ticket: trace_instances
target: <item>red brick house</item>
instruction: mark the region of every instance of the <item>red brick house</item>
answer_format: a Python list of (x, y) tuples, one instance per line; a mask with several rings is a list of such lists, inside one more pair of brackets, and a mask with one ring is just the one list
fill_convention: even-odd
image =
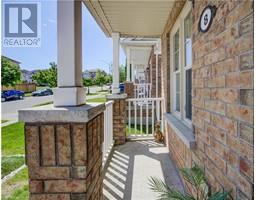
[[(171, 164), (179, 168), (191, 167), (195, 164), (201, 166), (212, 189), (217, 190), (223, 188), (229, 191), (234, 199), (253, 199), (253, 157), (254, 137), (253, 113), (254, 109), (253, 98), (253, 68), (253, 24), (254, 10), (252, 1), (217, 1), (213, 0), (199, 1), (178, 0), (174, 1), (100, 1), (85, 0), (84, 3), (107, 37), (113, 37), (113, 88), (107, 104), (91, 105), (83, 105), (85, 96), (81, 83), (81, 7), (82, 1), (58, 1), (58, 87), (54, 94), (54, 106), (20, 111), (20, 120), (25, 121), (27, 165), (29, 169), (30, 187), (30, 199), (63, 199), (67, 200), (90, 199), (103, 199), (102, 189), (112, 197), (107, 199), (152, 199), (147, 188), (147, 177), (160, 170), (162, 178), (167, 182), (171, 177), (179, 187), (193, 194), (192, 186), (184, 180), (180, 183), (175, 167), (168, 171)], [(162, 45), (150, 44), (149, 51), (147, 41), (137, 42), (147, 46), (143, 58), (148, 58), (141, 63), (134, 60), (142, 70), (145, 83), (151, 84), (152, 90), (149, 96), (146, 89), (136, 91), (132, 85), (136, 84), (130, 63), (128, 61), (127, 79), (130, 92), (139, 95), (119, 94), (119, 56), (120, 38), (159, 38)], [(161, 122), (166, 147), (171, 159), (157, 152), (161, 147), (147, 139), (154, 131), (154, 125), (157, 121)], [(105, 161), (104, 168), (113, 167), (104, 175), (102, 169), (102, 159), (112, 146), (113, 139), (118, 146), (113, 148), (115, 152), (108, 157), (111, 161)], [(139, 142), (127, 142), (127, 134), (134, 131), (136, 138), (141, 137)], [(64, 44), (68, 41), (73, 48), (65, 49)], [(116, 178), (118, 183), (110, 185)], [(127, 50), (126, 55), (129, 60), (130, 54)], [(161, 51), (154, 51), (158, 47)], [(134, 148), (136, 152), (128, 150)], [(121, 174), (117, 179), (117, 172)], [(113, 178), (109, 178), (111, 173)]]

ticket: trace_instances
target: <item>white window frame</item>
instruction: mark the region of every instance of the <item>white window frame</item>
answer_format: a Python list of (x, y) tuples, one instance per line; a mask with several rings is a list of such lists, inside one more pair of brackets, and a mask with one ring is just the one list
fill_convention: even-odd
[[(171, 96), (173, 97), (171, 102), (173, 102), (172, 106), (171, 106), (173, 114), (178, 118), (181, 119), (181, 115), (182, 107), (181, 100), (182, 96), (181, 89), (182, 91), (181, 82), (181, 57), (180, 53), (181, 45), (181, 33), (179, 24), (175, 24), (171, 33), (170, 39), (171, 57), (170, 55), (171, 63), (170, 61), (171, 67), (171, 76), (172, 81), (169, 82), (174, 86), (169, 88), (171, 88)], [(178, 50), (179, 54), (179, 66), (178, 70), (175, 71), (175, 61), (174, 56), (175, 58), (174, 46), (175, 36), (178, 31), (179, 33), (179, 46)], [(180, 76), (180, 111), (177, 111), (176, 108), (176, 76), (179, 72)]]
[[(187, 63), (185, 62), (186, 58), (186, 53), (185, 55), (186, 50), (185, 48), (186, 44), (185, 37), (185, 20), (191, 11), (191, 9), (190, 9), (184, 14), (184, 18), (182, 19), (184, 32), (183, 33), (184, 37), (183, 41), (184, 55), (184, 68), (183, 66), (184, 74), (184, 85), (183, 83), (184, 87), (184, 119), (187, 124), (191, 127), (192, 127), (192, 119), (190, 119), (186, 117), (186, 71), (190, 69), (192, 70), (192, 65), (193, 59), (192, 48), (191, 51), (191, 61), (190, 65), (186, 65)], [(191, 37), (191, 49), (192, 47), (192, 35)], [(192, 116), (190, 117), (192, 118)]]
[[(180, 14), (172, 28), (171, 32), (170, 33), (170, 66), (171, 79), (170, 83), (171, 85), (170, 89), (171, 102), (171, 112), (187, 126), (192, 129), (192, 120), (186, 118), (186, 106), (185, 108), (186, 100), (186, 70), (188, 70), (192, 68), (192, 60), (191, 65), (187, 66), (185, 66), (185, 45), (184, 24), (185, 20), (189, 13), (192, 9), (192, 5), (191, 2), (187, 1), (182, 10)], [(180, 112), (176, 112), (176, 88), (175, 77), (176, 73), (174, 71), (174, 36), (177, 31), (178, 29), (179, 31), (179, 70), (178, 70), (180, 74)]]

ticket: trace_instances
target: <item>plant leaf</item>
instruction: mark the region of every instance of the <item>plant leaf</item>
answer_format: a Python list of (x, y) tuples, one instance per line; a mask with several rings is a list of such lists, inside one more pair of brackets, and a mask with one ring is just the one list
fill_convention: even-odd
[(155, 192), (159, 193), (159, 195), (158, 199), (161, 200), (196, 200), (190, 195), (185, 193), (184, 195), (181, 191), (176, 190), (172, 188), (171, 188), (161, 180), (157, 178), (151, 177), (150, 176), (149, 183), (150, 189), (154, 191)]
[(194, 167), (190, 168), (188, 168), (180, 169), (180, 171), (184, 179), (190, 183), (194, 186), (198, 188), (199, 186), (200, 188), (200, 185), (205, 183), (205, 177), (203, 171), (199, 166), (195, 165)]
[(216, 192), (209, 197), (208, 200), (226, 200), (228, 198), (229, 194), (229, 192), (223, 191), (222, 192), (218, 191), (219, 192)]

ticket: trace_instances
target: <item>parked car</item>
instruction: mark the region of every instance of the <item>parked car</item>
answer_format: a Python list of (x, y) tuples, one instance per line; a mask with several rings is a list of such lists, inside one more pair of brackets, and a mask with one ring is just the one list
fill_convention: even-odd
[(43, 89), (32, 92), (32, 96), (42, 96), (53, 95), (53, 91), (49, 88), (45, 88), (47, 89)]
[(7, 100), (22, 99), (24, 98), (24, 93), (25, 95), (24, 91), (14, 90), (5, 90), (7, 91), (2, 91), (1, 94), (1, 102), (7, 101)]

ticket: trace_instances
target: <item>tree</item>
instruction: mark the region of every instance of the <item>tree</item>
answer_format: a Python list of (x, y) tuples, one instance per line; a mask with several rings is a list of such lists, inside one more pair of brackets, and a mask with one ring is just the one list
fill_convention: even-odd
[(119, 75), (120, 79), (120, 83), (121, 83), (125, 82), (126, 78), (125, 66), (121, 65), (119, 69), (120, 73), (119, 72), (120, 77)]
[(36, 82), (39, 85), (48, 85), (50, 87), (57, 87), (57, 66), (55, 62), (51, 62), (50, 64), (50, 68), (45, 70), (41, 70), (36, 73), (32, 76), (32, 80)]
[(87, 86), (88, 88), (87, 93), (88, 94), (90, 94), (90, 88), (89, 87), (91, 86), (93, 86), (94, 82), (91, 78), (83, 78), (83, 84), (86, 88)]
[(105, 77), (105, 83), (111, 83), (112, 81), (112, 76), (109, 74), (108, 73)]
[(51, 87), (57, 87), (57, 64), (55, 62), (51, 62), (50, 65), (50, 67), (48, 71), (48, 85)]
[(21, 72), (19, 67), (18, 64), (17, 64), (2, 56), (1, 59), (2, 59), (1, 64), (1, 84), (4, 86), (12, 86), (20, 82), (21, 78)]
[(106, 82), (106, 77), (107, 75), (105, 71), (98, 69), (96, 72), (95, 83), (100, 86), (101, 86), (101, 90), (103, 90), (103, 86)]

